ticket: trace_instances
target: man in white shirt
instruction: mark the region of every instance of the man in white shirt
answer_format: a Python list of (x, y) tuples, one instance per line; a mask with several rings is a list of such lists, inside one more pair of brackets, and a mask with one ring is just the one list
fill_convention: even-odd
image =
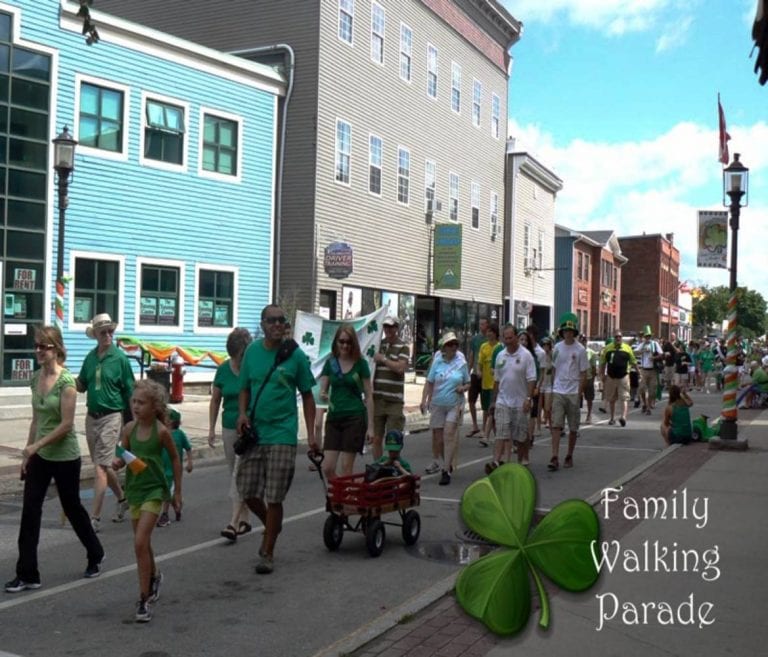
[(516, 327), (509, 325), (503, 328), (503, 341), (506, 348), (496, 356), (494, 370), (494, 385), (491, 404), (489, 411), (493, 413), (496, 429), (497, 438), (494, 444), (494, 461), (486, 466), (486, 471), (489, 475), (497, 466), (511, 458), (511, 443), (516, 444), (518, 461), (521, 465), (529, 465), (529, 443), (528, 420), (531, 408), (533, 391), (536, 383), (536, 369), (534, 359), (529, 350), (520, 346)]
[(575, 340), (578, 335), (578, 320), (574, 313), (566, 313), (561, 319), (558, 333), (562, 340), (555, 345), (553, 352), (553, 397), (551, 427), (552, 445), (552, 457), (548, 466), (549, 471), (559, 470), (559, 449), (560, 439), (567, 419), (569, 428), (568, 449), (564, 464), (565, 469), (573, 466), (573, 455), (578, 433), (580, 418), (579, 399), (584, 390), (588, 365), (586, 349)]
[(638, 360), (640, 379), (639, 392), (642, 404), (642, 410), (643, 414), (651, 415), (651, 411), (654, 407), (656, 402), (657, 374), (656, 364), (663, 361), (664, 355), (660, 346), (657, 341), (653, 340), (650, 326), (646, 325), (643, 335), (643, 340), (636, 349), (636, 356)]

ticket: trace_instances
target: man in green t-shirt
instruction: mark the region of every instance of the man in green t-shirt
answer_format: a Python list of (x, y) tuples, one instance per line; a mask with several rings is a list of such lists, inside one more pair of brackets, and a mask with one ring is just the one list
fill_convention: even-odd
[(123, 522), (128, 505), (118, 478), (112, 467), (115, 449), (123, 424), (122, 413), (129, 407), (134, 385), (134, 376), (128, 357), (112, 342), (116, 324), (106, 312), (95, 316), (85, 332), (88, 337), (97, 340), (97, 346), (87, 354), (76, 380), (77, 391), (87, 393), (86, 437), (91, 458), (95, 469), (94, 496), (91, 519), (94, 530), (99, 531), (102, 506), (107, 486), (112, 490), (118, 502), (112, 522)]
[(282, 529), (283, 503), (294, 475), (298, 435), (297, 389), (301, 396), (308, 441), (310, 451), (317, 451), (318, 447), (315, 437), (315, 403), (312, 390), (315, 383), (306, 354), (298, 347), (284, 360), (276, 361), (284, 341), (286, 318), (284, 311), (278, 305), (267, 305), (261, 312), (261, 322), (264, 338), (250, 344), (243, 357), (240, 372), (239, 414), (237, 428), (239, 434), (252, 427), (258, 435), (258, 443), (241, 457), (236, 477), (238, 492), (254, 514), (261, 520), (265, 528), (259, 553), (260, 559), (256, 567), (257, 574), (270, 574), (273, 570), (273, 552), (277, 537)]

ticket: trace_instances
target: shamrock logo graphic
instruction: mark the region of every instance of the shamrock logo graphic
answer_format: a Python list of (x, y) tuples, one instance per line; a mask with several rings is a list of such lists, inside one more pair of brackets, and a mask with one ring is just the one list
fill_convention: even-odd
[(310, 345), (314, 345), (315, 340), (313, 334), (309, 331), (307, 331), (302, 337), (301, 339), (303, 344)]
[(591, 543), (599, 539), (599, 521), (594, 509), (583, 500), (569, 500), (557, 504), (529, 534), (536, 496), (536, 482), (527, 468), (517, 464), (505, 464), (468, 487), (462, 496), (461, 509), (463, 519), (472, 530), (504, 547), (479, 559), (460, 572), (456, 586), (457, 599), (467, 613), (481, 621), (492, 631), (501, 635), (513, 635), (523, 629), (528, 621), (531, 609), (531, 593), (527, 569), (531, 573), (540, 599), (541, 607), (539, 623), (544, 630), (548, 627), (550, 618), (549, 600), (541, 579), (542, 573), (562, 589), (573, 592), (586, 591), (596, 582), (599, 573), (592, 558)]
[(379, 330), (378, 325), (378, 323), (374, 320), (372, 320), (367, 326), (367, 333), (369, 334), (374, 333)]
[(367, 350), (366, 354), (369, 358), (373, 358), (375, 355), (376, 351), (374, 347), (374, 345), (370, 345)]

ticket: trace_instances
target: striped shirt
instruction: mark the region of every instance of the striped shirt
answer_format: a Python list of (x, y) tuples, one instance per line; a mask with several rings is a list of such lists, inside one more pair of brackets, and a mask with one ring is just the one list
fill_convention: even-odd
[[(398, 374), (382, 363), (376, 363), (373, 386), (373, 397), (384, 400), (404, 402), (404, 374)], [(409, 347), (398, 339), (395, 343), (391, 344), (384, 339), (381, 343), (379, 352), (386, 356), (388, 360), (396, 361), (401, 360), (408, 364), (410, 351)]]

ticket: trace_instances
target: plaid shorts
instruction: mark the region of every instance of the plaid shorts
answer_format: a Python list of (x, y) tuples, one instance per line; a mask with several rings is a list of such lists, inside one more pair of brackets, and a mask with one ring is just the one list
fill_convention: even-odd
[(523, 444), (527, 443), (529, 439), (528, 432), (529, 414), (520, 409), (511, 408), (503, 405), (496, 406), (494, 418), (496, 423), (497, 439), (504, 440), (512, 439), (515, 444)]
[(238, 493), (243, 500), (258, 498), (268, 504), (282, 503), (286, 496), (294, 476), (297, 445), (268, 445), (258, 445), (241, 457), (237, 471), (236, 480)]

